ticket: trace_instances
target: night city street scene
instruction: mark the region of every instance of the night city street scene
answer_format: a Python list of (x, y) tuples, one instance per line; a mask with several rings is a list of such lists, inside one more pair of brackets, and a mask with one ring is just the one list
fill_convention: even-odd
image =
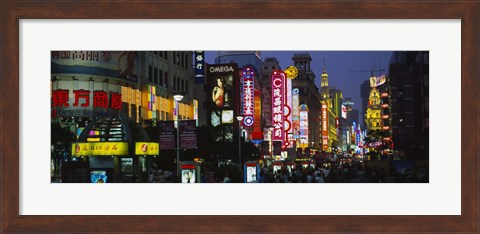
[(429, 51), (51, 51), (51, 183), (429, 183)]

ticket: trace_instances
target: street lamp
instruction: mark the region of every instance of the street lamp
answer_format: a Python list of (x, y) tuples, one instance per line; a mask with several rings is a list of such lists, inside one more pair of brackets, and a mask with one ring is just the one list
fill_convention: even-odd
[(177, 133), (177, 153), (176, 157), (177, 171), (177, 178), (180, 178), (180, 154), (179, 135), (179, 102), (183, 99), (183, 95), (177, 94), (178, 95), (174, 95), (173, 97), (175, 101), (175, 110)]
[(238, 151), (239, 157), (239, 167), (240, 171), (242, 170), (241, 167), (242, 169), (241, 158), (241, 140), (242, 134), (241, 123), (244, 118), (244, 117), (240, 115), (236, 117), (239, 123), (239, 147), (238, 145), (239, 149), (239, 153)]

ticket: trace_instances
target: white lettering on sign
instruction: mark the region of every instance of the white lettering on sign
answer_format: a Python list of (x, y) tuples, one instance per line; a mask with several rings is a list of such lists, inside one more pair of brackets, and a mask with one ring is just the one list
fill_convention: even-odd
[(215, 73), (220, 72), (220, 73), (227, 72), (234, 72), (234, 70), (232, 66), (221, 66), (219, 67), (210, 67), (209, 70), (211, 73)]

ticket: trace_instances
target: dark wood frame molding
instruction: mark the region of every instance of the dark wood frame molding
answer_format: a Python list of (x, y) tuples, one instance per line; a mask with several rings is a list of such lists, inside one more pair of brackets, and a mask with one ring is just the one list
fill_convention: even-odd
[[(102, 0), (98, 1), (50, 0), (25, 0), (21, 1), (5, 0), (1, 2), (0, 46), (1, 60), (1, 114), (0, 118), (1, 136), (1, 232), (9, 233), (18, 232), (89, 232), (93, 233), (104, 232), (271, 232), (362, 232), (369, 233), (378, 232), (389, 233), (393, 232), (426, 233), (479, 233), (479, 66), (479, 0), (474, 0), (402, 0), (378, 1), (374, 0), (362, 1), (349, 0), (341, 1), (296, 1), (290, 0), (268, 1), (246, 1), (236, 0), (223, 2), (219, 0), (193, 1), (170, 1)], [(50, 19), (60, 19), (151, 19), (156, 18), (177, 19), (181, 18), (194, 19), (255, 19), (259, 18), (274, 19), (413, 19), (461, 19), (461, 52), (462, 56), (461, 67), (461, 169), (461, 204), (462, 214), (457, 216), (287, 216), (114, 216), (31, 216), (19, 215), (19, 107), (18, 98), (19, 95), (19, 19)]]

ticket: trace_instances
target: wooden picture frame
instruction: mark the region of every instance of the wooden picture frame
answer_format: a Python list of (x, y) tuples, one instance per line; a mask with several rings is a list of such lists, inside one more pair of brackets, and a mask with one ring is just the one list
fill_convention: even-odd
[[(167, 1), (163, 2), (143, 1), (100, 1), (96, 2), (67, 0), (59, 1), (20, 1), (6, 0), (1, 3), (1, 79), (1, 202), (2, 206), (1, 231), (6, 233), (21, 232), (43, 232), (47, 233), (62, 232), (179, 232), (193, 233), (198, 232), (361, 232), (461, 233), (480, 233), (479, 224), (479, 123), (479, 2), (475, 0), (451, 1), (370, 1), (360, 2), (351, 0), (338, 2), (328, 1), (324, 2), (270, 1), (247, 2), (241, 1)], [(461, 75), (461, 208), (461, 215), (429, 216), (431, 215), (407, 216), (396, 215), (392, 216), (286, 216), (149, 216), (136, 215), (122, 216), (39, 216), (19, 215), (19, 103), (18, 99), (19, 93), (19, 19), (59, 19), (151, 19), (155, 18), (172, 19), (255, 19), (259, 18), (276, 19), (414, 19), (461, 19)]]

